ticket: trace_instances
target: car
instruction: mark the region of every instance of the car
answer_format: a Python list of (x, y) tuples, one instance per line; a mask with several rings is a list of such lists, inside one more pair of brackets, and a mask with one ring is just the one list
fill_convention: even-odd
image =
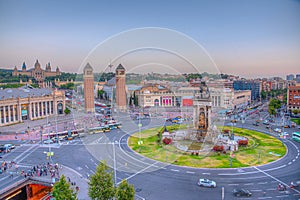
[(256, 122), (254, 122), (253, 124), (254, 126), (258, 126), (260, 125)]
[(215, 188), (216, 186), (216, 182), (208, 179), (199, 179), (197, 184), (200, 186), (204, 187), (208, 187)]
[(230, 121), (233, 123), (236, 123), (238, 121), (235, 119)]
[(270, 129), (270, 126), (268, 125), (267, 124), (266, 129)]
[(277, 132), (281, 133), (282, 130), (279, 128), (275, 128), (274, 131)]
[(269, 123), (266, 119), (263, 123), (265, 125), (269, 125)]
[(239, 189), (234, 189), (233, 192), (234, 196), (238, 197), (243, 196), (249, 197), (253, 195), (252, 194), (249, 190), (241, 188)]
[(43, 143), (46, 144), (53, 144), (53, 140), (49, 139), (48, 140), (44, 140)]
[(290, 125), (284, 125), (284, 128), (290, 128)]
[(0, 148), (0, 153), (7, 153), (8, 152), (6, 147), (2, 146)]
[(16, 148), (15, 147), (15, 145), (11, 144), (6, 144), (3, 146), (9, 150)]

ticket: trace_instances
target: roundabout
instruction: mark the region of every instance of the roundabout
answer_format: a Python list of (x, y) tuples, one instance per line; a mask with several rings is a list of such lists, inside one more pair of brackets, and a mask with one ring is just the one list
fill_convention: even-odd
[[(210, 149), (203, 151), (189, 150), (192, 149), (196, 149), (196, 142), (187, 142), (188, 146), (185, 151), (174, 147), (177, 145), (168, 144), (164, 144), (159, 137), (158, 134), (164, 127), (158, 127), (135, 133), (129, 137), (128, 141), (129, 147), (133, 149), (136, 152), (146, 157), (159, 161), (181, 166), (204, 168), (229, 168), (248, 167), (266, 164), (278, 160), (286, 154), (286, 148), (280, 140), (268, 135), (263, 134), (256, 131), (242, 129), (240, 128), (233, 128), (234, 136), (244, 137), (248, 140), (247, 145), (239, 145), (239, 149), (235, 152), (226, 151), (226, 150), (221, 151)], [(168, 126), (167, 128), (173, 130), (185, 128), (187, 126), (177, 126)], [(229, 127), (223, 127), (223, 129), (229, 129)], [(197, 144), (202, 146), (202, 143)]]

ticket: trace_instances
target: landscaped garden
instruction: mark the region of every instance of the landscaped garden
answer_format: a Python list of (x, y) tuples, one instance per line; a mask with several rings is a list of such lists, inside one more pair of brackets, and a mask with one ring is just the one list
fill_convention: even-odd
[[(228, 151), (221, 149), (212, 148), (211, 151), (193, 151), (193, 149), (199, 149), (199, 145), (201, 148), (201, 143), (195, 142), (190, 142), (189, 151), (183, 151), (175, 147), (172, 140), (164, 141), (163, 142), (161, 134), (165, 128), (161, 127), (154, 128), (135, 133), (129, 138), (128, 143), (129, 147), (146, 157), (163, 162), (171, 163), (177, 165), (204, 168), (216, 168), (245, 167), (265, 164), (276, 160), (284, 156), (286, 152), (286, 148), (280, 140), (271, 136), (255, 131), (238, 128), (233, 128), (234, 135), (244, 137), (248, 139), (248, 143), (241, 142), (237, 151), (232, 154)], [(167, 128), (169, 132), (181, 129), (186, 129), (187, 125), (176, 125), (174, 126), (168, 126)], [(223, 129), (231, 129), (231, 127), (223, 127)]]

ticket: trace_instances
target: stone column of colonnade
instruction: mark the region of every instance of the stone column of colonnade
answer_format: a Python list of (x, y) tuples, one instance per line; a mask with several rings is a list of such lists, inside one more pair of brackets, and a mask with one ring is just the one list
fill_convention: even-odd
[(16, 122), (16, 118), (15, 105), (12, 105), (12, 110), (13, 118), (13, 122)]
[(40, 104), (41, 103), (37, 102), (37, 117), (40, 117)]
[(46, 116), (49, 116), (48, 109), (48, 105), (49, 101), (46, 101), (45, 104), (45, 112)]
[(53, 114), (53, 109), (51, 103), (53, 101), (49, 101), (49, 113), (52, 114)]
[(11, 121), (11, 105), (8, 105), (8, 123), (12, 122)]
[(33, 104), (33, 109), (34, 107), (33, 111), (34, 109), (34, 115), (33, 116), (34, 120), (37, 116), (37, 106), (35, 101)]
[(3, 112), (4, 124), (6, 124), (7, 123), (6, 118), (6, 106), (3, 106)]
[(44, 102), (42, 100), (41, 105), (41, 117), (45, 116), (44, 115)]
[(29, 103), (28, 112), (29, 120), (32, 120), (32, 104), (30, 100)]

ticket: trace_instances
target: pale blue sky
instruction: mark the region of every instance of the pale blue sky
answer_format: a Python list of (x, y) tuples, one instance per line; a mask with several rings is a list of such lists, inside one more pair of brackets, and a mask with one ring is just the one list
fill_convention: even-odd
[[(187, 35), (202, 45), (211, 56), (220, 70), (225, 73), (236, 74), (247, 77), (264, 76), (284, 76), (290, 73), (300, 73), (300, 1), (290, 0), (214, 1), (148, 1), (144, 0), (130, 1), (79, 1), (53, 0), (49, 1), (41, 0), (32, 1), (0, 0), (0, 68), (12, 68), (16, 65), (20, 68), (23, 61), (27, 63), (28, 67), (32, 66), (37, 58), (44, 67), (49, 60), (53, 67), (60, 66), (63, 71), (76, 72), (90, 51), (100, 43), (111, 36), (130, 29), (145, 27), (159, 27), (172, 29)], [(100, 63), (92, 63), (93, 66)], [(130, 61), (125, 64), (130, 65)]]

